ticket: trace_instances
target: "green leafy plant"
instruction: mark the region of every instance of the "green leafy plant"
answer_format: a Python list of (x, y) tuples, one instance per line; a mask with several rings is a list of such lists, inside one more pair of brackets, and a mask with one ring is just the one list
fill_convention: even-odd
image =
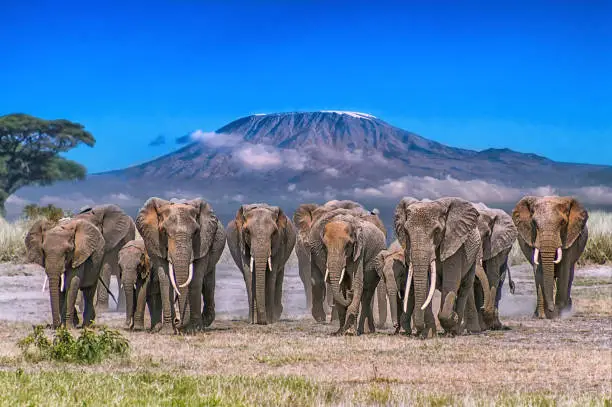
[(129, 351), (129, 342), (117, 331), (101, 326), (98, 331), (91, 328), (84, 328), (81, 332), (79, 337), (75, 339), (70, 331), (65, 328), (60, 328), (55, 331), (52, 341), (47, 337), (42, 326), (35, 326), (32, 333), (19, 341), (18, 345), (26, 359), (31, 361), (50, 360), (60, 361), (69, 363), (90, 364), (100, 363), (104, 359), (114, 356), (126, 356)]

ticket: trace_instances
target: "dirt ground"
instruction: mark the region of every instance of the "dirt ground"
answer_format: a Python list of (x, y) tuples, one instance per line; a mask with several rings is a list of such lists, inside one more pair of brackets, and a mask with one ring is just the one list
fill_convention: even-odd
[[(505, 292), (500, 307), (503, 322), (513, 329), (452, 338), (440, 337), (425, 341), (403, 336), (393, 336), (389, 321), (386, 330), (358, 337), (330, 337), (335, 325), (317, 323), (307, 314), (302, 287), (295, 268), (286, 270), (283, 319), (275, 325), (253, 326), (247, 324), (247, 302), (242, 277), (231, 264), (223, 264), (218, 267), (216, 300), (217, 319), (209, 330), (195, 336), (166, 336), (123, 331), (132, 345), (129, 360), (112, 360), (93, 367), (74, 367), (46, 362), (35, 364), (24, 361), (15, 343), (31, 331), (31, 324), (50, 322), (48, 292), (40, 292), (45, 273), (37, 266), (2, 264), (0, 268), (0, 370), (9, 371), (19, 368), (30, 371), (84, 369), (94, 372), (167, 372), (187, 375), (298, 376), (314, 382), (332, 385), (350, 399), (352, 393), (379, 389), (388, 393), (388, 403), (414, 400), (415, 394), (460, 396), (470, 400), (492, 400), (501, 395), (541, 394), (571, 404), (580, 404), (579, 400), (610, 400), (612, 393), (612, 267), (590, 267), (577, 270), (573, 290), (574, 313), (559, 320), (541, 320), (532, 318), (535, 302), (534, 285), (531, 270), (525, 266), (512, 267), (512, 275), (516, 284), (515, 296)], [(98, 316), (98, 323), (122, 329), (124, 314), (117, 312), (105, 312)]]

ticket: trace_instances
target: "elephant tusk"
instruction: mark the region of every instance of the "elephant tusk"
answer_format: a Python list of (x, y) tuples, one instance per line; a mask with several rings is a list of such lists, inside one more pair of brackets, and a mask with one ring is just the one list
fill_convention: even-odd
[(539, 265), (539, 249), (537, 248), (534, 249), (533, 257), (533, 261), (534, 265)]
[(563, 256), (562, 253), (562, 249), (560, 246), (558, 249), (557, 247), (556, 257), (554, 261), (555, 264), (559, 264), (561, 261)]
[(189, 268), (189, 272), (187, 281), (183, 284), (179, 285), (179, 288), (183, 288), (189, 285), (192, 280), (193, 276), (193, 263), (190, 263)]
[(326, 270), (324, 278), (324, 282), (327, 282), (329, 275), (329, 270), (327, 267)]
[(252, 256), (250, 259), (250, 269), (251, 273), (253, 272), (254, 268), (254, 259)]
[(408, 303), (408, 299), (412, 281), (413, 275), (413, 266), (412, 262), (410, 262), (409, 267), (409, 271), (406, 283), (405, 290), (403, 306), (405, 314), (407, 311)]
[(63, 272), (60, 276), (60, 292), (62, 292), (64, 291), (65, 279), (65, 275)]
[(431, 301), (433, 297), (435, 291), (436, 285), (436, 278), (437, 280), (436, 271), (436, 267), (435, 258), (431, 263), (430, 287), (428, 296), (424, 304), (422, 305), (421, 310), (425, 310)]
[(177, 287), (175, 278), (173, 265), (172, 262), (169, 262), (169, 276), (171, 283), (172, 286), (177, 296), (181, 296)]
[(48, 280), (48, 276), (46, 274), (45, 277), (43, 284), (41, 293), (45, 291)]
[(340, 284), (342, 283), (345, 273), (346, 268), (344, 267), (343, 267), (340, 278), (339, 283)]
[(270, 270), (271, 272), (272, 270), (272, 261), (270, 256), (268, 259), (268, 266)]

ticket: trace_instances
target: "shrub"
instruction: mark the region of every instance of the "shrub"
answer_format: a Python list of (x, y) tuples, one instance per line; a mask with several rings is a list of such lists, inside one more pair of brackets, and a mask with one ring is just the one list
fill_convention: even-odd
[(42, 217), (47, 219), (53, 222), (57, 222), (62, 218), (72, 216), (69, 212), (62, 209), (51, 204), (41, 207), (35, 204), (29, 204), (24, 207), (23, 211), (23, 215), (26, 219), (30, 220), (34, 220)]
[(52, 340), (47, 337), (42, 326), (34, 326), (32, 333), (19, 341), (18, 345), (26, 359), (31, 361), (52, 360), (71, 363), (88, 364), (100, 363), (104, 359), (114, 356), (125, 356), (129, 351), (129, 342), (117, 331), (102, 326), (98, 332), (90, 328), (84, 328), (76, 340), (66, 328), (57, 329)]

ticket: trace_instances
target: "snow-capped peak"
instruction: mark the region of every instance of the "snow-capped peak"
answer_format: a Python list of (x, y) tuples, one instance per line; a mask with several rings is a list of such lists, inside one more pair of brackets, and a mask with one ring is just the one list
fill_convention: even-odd
[(268, 114), (265, 113), (257, 113), (253, 114), (253, 116), (264, 116)]
[(370, 119), (376, 119), (376, 117), (372, 115), (364, 113), (359, 112), (345, 111), (338, 111), (324, 110), (320, 112), (327, 113), (332, 113), (348, 115), (355, 118)]

